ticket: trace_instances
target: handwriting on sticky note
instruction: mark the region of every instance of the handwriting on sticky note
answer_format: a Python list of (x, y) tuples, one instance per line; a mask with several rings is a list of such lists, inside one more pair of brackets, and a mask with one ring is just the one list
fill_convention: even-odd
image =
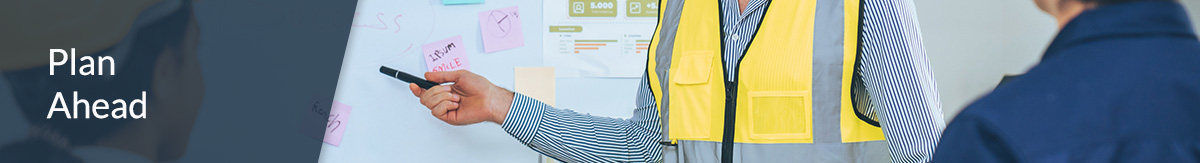
[(441, 71), (464, 70), (469, 70), (469, 64), (466, 53), (466, 48), (463, 47), (463, 42), (460, 36), (455, 36), (443, 40), (427, 44), (422, 47), (424, 52), (423, 52), (428, 71), (433, 72)]
[(335, 146), (339, 146), (345, 129), (348, 124), (348, 120), (352, 109), (350, 106), (338, 101), (332, 101), (331, 98), (325, 97), (313, 96), (313, 101), (307, 111), (301, 117), (299, 132), (302, 134), (307, 135), (313, 138)]
[(524, 42), (519, 14), (517, 5), (505, 8), (480, 12), (478, 15), (483, 38), (485, 52), (491, 52), (519, 47), (524, 46)]
[(443, 5), (449, 5), (464, 4), (484, 3), (484, 0), (442, 0)]
[(307, 111), (302, 114), (298, 130), (300, 133), (318, 140), (323, 140), (324, 134), (328, 120), (330, 110), (332, 106), (330, 100), (333, 98), (326, 98), (314, 96), (312, 98), (312, 102)]
[(329, 113), (328, 120), (325, 127), (325, 131), (324, 142), (328, 143), (335, 146), (339, 146), (346, 127), (348, 124), (348, 120), (353, 107), (347, 105), (335, 100), (331, 109)]

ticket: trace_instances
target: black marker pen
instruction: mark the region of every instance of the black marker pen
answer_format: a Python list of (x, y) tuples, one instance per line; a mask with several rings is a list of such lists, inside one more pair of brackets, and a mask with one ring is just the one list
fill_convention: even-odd
[(379, 70), (382, 74), (388, 75), (400, 80), (410, 83), (415, 83), (420, 87), (424, 89), (428, 89), (432, 87), (441, 84), (434, 82), (430, 81), (414, 76), (410, 74), (393, 69), (385, 66), (381, 66)]

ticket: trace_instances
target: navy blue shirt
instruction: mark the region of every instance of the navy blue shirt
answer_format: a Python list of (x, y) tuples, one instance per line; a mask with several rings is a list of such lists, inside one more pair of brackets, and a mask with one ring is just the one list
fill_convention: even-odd
[(1020, 78), (999, 87), (964, 110), (946, 129), (934, 156), (934, 162), (1200, 162), (1200, 45), (1182, 6), (1171, 2), (1139, 2), (1107, 5), (1083, 12), (1067, 24), (1058, 34), (1047, 50), (1039, 64)]

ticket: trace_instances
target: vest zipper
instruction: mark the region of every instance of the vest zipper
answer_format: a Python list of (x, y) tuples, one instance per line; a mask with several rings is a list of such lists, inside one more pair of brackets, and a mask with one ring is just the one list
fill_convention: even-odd
[[(736, 96), (736, 90), (734, 89), (731, 91), (730, 83), (734, 83), (731, 85), (736, 85), (736, 80), (729, 80), (729, 72), (725, 64), (728, 64), (724, 56), (724, 49), (726, 46), (726, 35), (724, 23), (725, 19), (723, 11), (724, 7), (723, 3), (718, 2), (718, 10), (719, 22), (718, 20), (720, 35), (721, 54), (719, 57), (722, 62), (722, 83), (725, 85), (726, 91), (724, 114), (721, 147), (721, 154), (720, 158), (722, 163), (732, 163), (732, 157), (733, 137), (732, 133), (734, 120), (731, 112), (736, 113), (730, 105), (737, 101), (735, 100), (731, 101), (730, 99), (737, 99), (730, 96)], [(735, 94), (731, 94), (728, 92), (734, 92)]]
[[(724, 121), (721, 155), (722, 163), (733, 163), (734, 134), (736, 122), (736, 112), (738, 87), (738, 76), (741, 63), (748, 53), (750, 47), (753, 43), (762, 26), (762, 22), (767, 20), (768, 12), (770, 8), (771, 0), (767, 0), (764, 5), (762, 12), (763, 16), (758, 23), (755, 31), (749, 39), (750, 39), (743, 50), (743, 54), (738, 59), (733, 71), (733, 80), (728, 80), (730, 71), (724, 70), (726, 66), (722, 66), (723, 71), (723, 75), (726, 91), (726, 104), (724, 113)], [(720, 23), (722, 51), (725, 46), (725, 35), (724, 22)], [(721, 58), (723, 64), (727, 63), (722, 54)], [(722, 15), (720, 19), (724, 21), (723, 13), (718, 15)], [(718, 2), (719, 8), (724, 7)]]

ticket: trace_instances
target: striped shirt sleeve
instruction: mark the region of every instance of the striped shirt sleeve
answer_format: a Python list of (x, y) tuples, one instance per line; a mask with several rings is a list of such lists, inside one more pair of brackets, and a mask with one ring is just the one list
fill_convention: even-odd
[(501, 127), (507, 132), (521, 142), (534, 150), (564, 162), (653, 162), (661, 160), (661, 147), (657, 142), (661, 137), (661, 133), (658, 112), (648, 85), (648, 78), (643, 76), (638, 93), (636, 102), (637, 106), (633, 117), (629, 119), (620, 119), (583, 114), (568, 110), (555, 108), (519, 93), (515, 94), (512, 105)]
[(859, 101), (871, 101), (869, 109), (875, 111), (870, 116), (878, 118), (889, 146), (893, 162), (929, 162), (945, 125), (935, 82), (923, 45), (914, 6), (911, 0), (864, 0), (863, 9), (863, 30), (860, 37), (862, 44), (860, 72), (862, 83), (857, 86), (865, 87), (864, 91), (855, 91), (855, 93), (866, 93), (868, 98)]

